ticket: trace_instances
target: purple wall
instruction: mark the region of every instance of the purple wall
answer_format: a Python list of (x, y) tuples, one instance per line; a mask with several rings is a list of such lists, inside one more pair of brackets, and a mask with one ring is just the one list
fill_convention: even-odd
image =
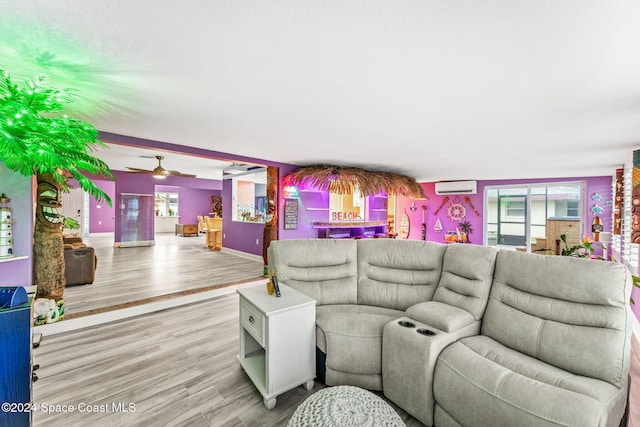
[(111, 198), (112, 202), (111, 206), (104, 200), (98, 201), (91, 197), (89, 199), (89, 206), (90, 210), (89, 215), (89, 233), (101, 233), (114, 232), (115, 226), (115, 181), (105, 180), (93, 178), (92, 181), (106, 193)]
[[(170, 192), (178, 194), (178, 211), (180, 218), (180, 223), (187, 224), (198, 224), (197, 216), (200, 215), (202, 216), (209, 215), (211, 211), (211, 195), (221, 195), (220, 189), (214, 189), (221, 185), (220, 181), (211, 180), (203, 180), (195, 178), (190, 181), (202, 181), (198, 183), (194, 182), (190, 183), (190, 187), (183, 186), (179, 187), (175, 186), (159, 185), (155, 187), (155, 192)], [(193, 188), (193, 185), (203, 185), (205, 181), (211, 185), (210, 189)]]
[[(218, 193), (221, 185), (220, 181), (171, 176), (162, 180), (162, 185), (158, 184), (159, 180), (148, 174), (132, 174), (120, 171), (111, 171), (116, 178), (115, 185), (116, 196), (113, 200), (116, 211), (120, 200), (118, 196), (122, 193), (147, 194), (154, 194), (159, 187), (167, 191), (179, 193), (179, 211), (182, 223), (197, 223), (197, 215), (208, 214), (210, 210), (210, 202), (207, 201), (210, 195)], [(115, 242), (121, 242), (120, 225), (120, 217), (116, 213), (115, 222), (114, 238)]]
[[(442, 203), (445, 196), (435, 195), (435, 183), (421, 183), (424, 190), (429, 200), (423, 201), (414, 201), (418, 208), (415, 212), (411, 212), (410, 207), (413, 200), (405, 197), (398, 197), (396, 209), (396, 225), (398, 225), (402, 214), (406, 209), (411, 225), (409, 239), (421, 239), (422, 208), (423, 204), (427, 206), (427, 241), (443, 242), (444, 231), (454, 231), (458, 222), (451, 221), (447, 215), (447, 208), (454, 200), (461, 201), (467, 210), (467, 215), (464, 220), (471, 222), (473, 232), (470, 237), (471, 243), (483, 245), (484, 239), (484, 227), (483, 216), (484, 190), (486, 186), (507, 185), (543, 184), (555, 182), (572, 182), (583, 181), (587, 182), (586, 191), (586, 201), (587, 211), (585, 223), (589, 228), (593, 220), (593, 215), (590, 210), (594, 202), (590, 199), (593, 193), (598, 193), (604, 198), (597, 203), (604, 208), (604, 212), (600, 215), (603, 225), (604, 231), (611, 231), (611, 207), (606, 205), (606, 202), (611, 200), (612, 177), (580, 177), (575, 178), (504, 180), (496, 180), (478, 181), (478, 194), (468, 195), (472, 203), (480, 213), (480, 216), (476, 215), (462, 196), (449, 195), (449, 200), (435, 216), (435, 211)], [(442, 232), (437, 232), (432, 229), (437, 218), (439, 218), (443, 228)]]
[[(231, 181), (223, 181), (222, 185), (223, 207), (223, 247), (262, 256), (263, 224), (231, 221), (231, 206), (226, 201), (231, 199)], [(137, 138), (101, 132), (99, 137), (102, 141), (134, 146), (159, 149), (200, 156), (231, 161), (244, 162), (268, 166), (278, 166), (280, 178), (293, 170), (294, 166), (271, 161), (209, 150)], [(132, 175), (117, 172), (113, 173), (119, 178), (116, 184), (116, 193), (124, 192), (153, 194), (153, 184), (149, 182), (132, 183), (128, 180), (124, 183), (119, 182), (125, 178), (120, 175)], [(184, 181), (176, 182), (169, 180), (187, 180), (191, 178), (169, 177), (164, 180), (163, 185), (172, 185), (187, 186)], [(118, 222), (116, 217), (115, 241), (119, 241)], [(283, 236), (294, 234), (282, 232), (282, 225), (280, 225), (280, 238), (292, 238)], [(282, 218), (282, 205), (280, 205), (280, 218)], [(154, 178), (149, 175), (144, 175), (149, 180)], [(192, 215), (188, 211), (185, 215)]]
[[(597, 204), (604, 209), (600, 216), (604, 232), (611, 232), (612, 207), (606, 204), (611, 201), (613, 176), (604, 176), (600, 177), (589, 177), (546, 179), (518, 180), (502, 180), (478, 181), (478, 194), (468, 196), (481, 215), (483, 215), (483, 196), (485, 187), (499, 185), (519, 185), (541, 183), (586, 181), (586, 209), (585, 230), (583, 234), (591, 235), (590, 229), (594, 216), (591, 209), (595, 203), (591, 198), (594, 193), (598, 193), (603, 197)], [(406, 209), (411, 222), (409, 239), (421, 239), (421, 204), (427, 204), (427, 240), (439, 242), (443, 241), (444, 231), (450, 230), (455, 231), (455, 224), (446, 216), (446, 210), (455, 196), (448, 196), (450, 199), (437, 214), (443, 226), (443, 231), (439, 233), (432, 230), (436, 219), (434, 212), (442, 202), (444, 196), (435, 195), (435, 183), (421, 183), (429, 200), (425, 201), (414, 201), (418, 209), (413, 213), (409, 209), (413, 200), (402, 197), (397, 198), (396, 223), (398, 225), (402, 212)], [(472, 225), (471, 243), (478, 244), (484, 244), (484, 226), (482, 216), (479, 217), (471, 210), (467, 203), (463, 202), (467, 210), (467, 219)], [(640, 319), (640, 288), (634, 288), (632, 295), (637, 305), (631, 305), (632, 310), (638, 319)], [(601, 249), (597, 248), (595, 253), (601, 253)]]
[(262, 248), (264, 224), (238, 221), (232, 221), (232, 208), (231, 203), (227, 203), (226, 201), (232, 200), (232, 180), (224, 180), (222, 193), (223, 201), (223, 247), (227, 247), (244, 252), (262, 256), (263, 252)]
[[(232, 180), (224, 180), (222, 193), (223, 201), (223, 247), (227, 247), (236, 250), (262, 256), (263, 254), (263, 240), (264, 225), (261, 223), (256, 223), (237, 221), (231, 221), (232, 204), (224, 202), (232, 199)], [(299, 234), (299, 230), (283, 230), (283, 216), (284, 202), (282, 198), (282, 193), (283, 189), (281, 184), (278, 191), (279, 199), (279, 239), (283, 240), (287, 239), (307, 237), (315, 237), (315, 233), (307, 236)], [(271, 164), (279, 167), (279, 171), (280, 183), (284, 176), (296, 168), (294, 166), (282, 164)], [(308, 222), (305, 227), (312, 230)]]
[(0, 163), (0, 193), (5, 193), (11, 200), (12, 216), (16, 223), (12, 225), (13, 244), (14, 254), (18, 256), (29, 256), (26, 259), (0, 262), (0, 286), (32, 286), (32, 247), (34, 223), (33, 200), (33, 178), (23, 176), (6, 168), (3, 163)]

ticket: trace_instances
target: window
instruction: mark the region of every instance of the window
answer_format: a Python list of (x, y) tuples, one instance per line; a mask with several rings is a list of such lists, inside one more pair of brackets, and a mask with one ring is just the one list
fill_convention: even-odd
[(155, 211), (156, 216), (179, 216), (178, 207), (178, 193), (170, 193), (158, 192), (155, 196), (155, 201), (154, 205)]
[[(579, 243), (584, 226), (581, 222), (582, 199), (585, 183), (570, 183), (528, 184), (516, 186), (497, 186), (487, 187), (485, 192), (486, 220), (486, 245), (521, 250), (542, 250), (551, 247), (557, 238), (558, 233), (566, 234), (568, 243), (573, 244)], [(551, 230), (546, 229), (551, 223)], [(568, 227), (569, 232), (562, 227)]]
[(264, 223), (266, 215), (266, 169), (262, 168), (255, 172), (239, 174), (241, 176), (232, 177), (232, 220), (236, 221), (255, 222)]
[(512, 218), (525, 218), (525, 203), (522, 201), (514, 201), (512, 202), (507, 202), (505, 205), (506, 216)]

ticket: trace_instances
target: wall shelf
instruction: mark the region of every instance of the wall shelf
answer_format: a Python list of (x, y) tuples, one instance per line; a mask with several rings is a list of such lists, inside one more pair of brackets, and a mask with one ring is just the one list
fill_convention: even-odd
[(387, 221), (352, 221), (350, 222), (314, 222), (312, 227), (318, 230), (318, 238), (362, 238), (387, 236)]
[(0, 263), (5, 262), (21, 260), (28, 259), (29, 257), (25, 255), (23, 256), (17, 256), (4, 258), (0, 258)]

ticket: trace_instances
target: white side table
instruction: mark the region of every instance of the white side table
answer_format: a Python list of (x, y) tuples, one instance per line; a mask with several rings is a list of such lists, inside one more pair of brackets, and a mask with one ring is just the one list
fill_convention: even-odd
[(280, 284), (281, 297), (272, 296), (267, 293), (265, 285), (239, 289), (240, 300), (239, 304), (240, 318), (240, 351), (238, 358), (240, 364), (263, 397), (263, 402), (267, 409), (273, 409), (276, 404), (276, 396), (303, 384), (308, 391), (314, 386), (315, 370), (315, 300), (286, 285)]

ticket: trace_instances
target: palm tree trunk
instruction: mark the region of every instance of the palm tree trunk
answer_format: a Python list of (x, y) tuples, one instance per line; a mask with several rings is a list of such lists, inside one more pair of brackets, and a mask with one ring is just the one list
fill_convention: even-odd
[(268, 248), (272, 240), (278, 240), (278, 202), (279, 168), (272, 166), (267, 166), (266, 193), (266, 212), (265, 223), (263, 233), (263, 250), (264, 272), (265, 277), (269, 275), (268, 266)]
[(36, 222), (34, 236), (33, 281), (37, 288), (37, 297), (60, 300), (63, 295), (66, 282), (64, 273), (65, 269), (62, 229), (62, 216), (59, 212), (61, 196), (61, 186), (51, 174), (38, 174), (37, 178), (38, 182), (36, 214)]
[(40, 224), (36, 222), (34, 238), (34, 254), (33, 267), (34, 283), (37, 287), (37, 296), (58, 300), (62, 298), (64, 292), (65, 282), (64, 268), (65, 268), (64, 260), (62, 232), (56, 233), (52, 233), (47, 230)]

